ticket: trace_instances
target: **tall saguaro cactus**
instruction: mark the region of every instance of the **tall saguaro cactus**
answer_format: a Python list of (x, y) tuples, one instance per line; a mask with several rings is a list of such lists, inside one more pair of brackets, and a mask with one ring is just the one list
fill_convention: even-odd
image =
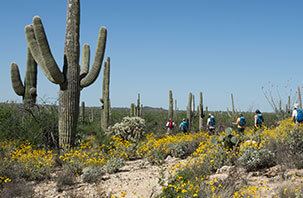
[(189, 131), (191, 130), (192, 114), (192, 94), (190, 91), (189, 95), (187, 109), (187, 115), (188, 125)]
[(173, 97), (172, 90), (169, 90), (169, 102), (168, 117), (169, 119), (173, 119)]
[(80, 24), (80, 0), (68, 0), (66, 26), (64, 53), (64, 61), (62, 73), (54, 59), (49, 46), (42, 22), (39, 16), (35, 16), (33, 19), (33, 24), (26, 26), (25, 31), (26, 36), (30, 50), (35, 60), (47, 78), (52, 82), (60, 86), (59, 101), (59, 146), (62, 147), (73, 144), (77, 126), (77, 122), (79, 114), (79, 106), (80, 90), (92, 84), (98, 76), (101, 68), (106, 44), (107, 30), (104, 26), (100, 28), (96, 50), (94, 61), (90, 70), (89, 71), (90, 55), (90, 48), (88, 44), (84, 44), (82, 55), (82, 67), (80, 72), (79, 60), (80, 52), (79, 34)]
[(36, 103), (37, 89), (37, 64), (35, 60), (34, 60), (30, 51), (28, 47), (27, 50), (27, 55), (26, 72), (24, 82), (24, 86), (21, 80), (20, 74), (18, 66), (15, 62), (11, 63), (10, 68), (12, 85), (14, 90), (16, 94), (23, 97), (23, 103), (25, 104), (29, 104), (30, 106)]
[(107, 57), (107, 61), (104, 63), (103, 78), (103, 86), (102, 97), (101, 102), (103, 103), (103, 107), (101, 110), (101, 128), (102, 130), (106, 130), (108, 128), (110, 120), (110, 101), (109, 94), (110, 76), (110, 57)]

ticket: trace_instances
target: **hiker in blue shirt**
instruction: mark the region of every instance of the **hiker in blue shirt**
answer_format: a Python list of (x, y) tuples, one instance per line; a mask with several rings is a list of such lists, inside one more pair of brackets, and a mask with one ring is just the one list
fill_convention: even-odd
[(210, 135), (214, 135), (215, 127), (215, 119), (213, 115), (211, 114), (209, 114), (207, 121), (207, 128), (209, 132)]
[(264, 123), (264, 119), (262, 113), (261, 114), (260, 110), (257, 109), (255, 113), (256, 113), (254, 117), (254, 124), (255, 128), (259, 128), (262, 127), (263, 123)]
[(188, 134), (188, 124), (186, 120), (184, 118), (179, 126), (179, 128), (184, 134)]
[(241, 113), (239, 116), (239, 118), (237, 118), (237, 121), (231, 124), (237, 125), (238, 130), (241, 135), (243, 132), (244, 132), (246, 124), (246, 121), (244, 115)]
[(296, 124), (301, 123), (303, 123), (303, 113), (301, 109), (299, 109), (299, 104), (294, 104), (294, 109), (292, 114), (292, 118), (293, 120)]

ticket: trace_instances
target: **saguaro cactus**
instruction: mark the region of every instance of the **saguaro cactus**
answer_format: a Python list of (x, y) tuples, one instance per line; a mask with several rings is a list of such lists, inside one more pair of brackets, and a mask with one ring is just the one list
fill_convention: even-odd
[(173, 118), (173, 97), (172, 90), (169, 90), (169, 105), (168, 114), (168, 118), (174, 119)]
[(23, 97), (23, 104), (29, 104), (30, 106), (36, 103), (37, 89), (37, 64), (35, 60), (34, 60), (30, 51), (28, 47), (27, 52), (27, 53), (26, 74), (25, 75), (24, 86), (21, 80), (20, 74), (18, 66), (15, 62), (11, 63), (10, 68), (11, 76), (12, 86), (16, 94)]
[(232, 108), (232, 114), (235, 115), (236, 111), (235, 112), (234, 100), (232, 92), (231, 94)]
[(192, 115), (192, 94), (190, 91), (189, 95), (187, 109), (187, 116), (189, 131), (191, 130)]
[(136, 112), (136, 116), (140, 117), (142, 112), (141, 110), (140, 99), (140, 93), (138, 93), (137, 103)]
[(131, 117), (134, 117), (136, 114), (136, 109), (135, 111), (136, 108), (134, 103), (131, 103), (130, 114)]
[(30, 50), (35, 60), (43, 72), (50, 81), (60, 86), (59, 101), (59, 146), (62, 147), (73, 144), (76, 131), (79, 112), (79, 106), (80, 90), (92, 84), (98, 76), (101, 68), (106, 44), (107, 32), (106, 27), (101, 27), (99, 33), (94, 62), (91, 69), (89, 71), (90, 53), (90, 48), (88, 44), (84, 44), (82, 56), (82, 67), (80, 72), (79, 60), (80, 52), (79, 36), (80, 20), (80, 0), (68, 0), (67, 11), (66, 28), (64, 52), (64, 63), (62, 73), (60, 70), (51, 52), (41, 19), (37, 15), (33, 19), (33, 24), (26, 26), (25, 31), (26, 36)]
[(199, 111), (198, 117), (199, 115), (199, 131), (202, 131), (203, 123), (204, 114), (203, 109), (203, 96), (201, 91), (200, 93), (200, 100), (199, 109), (198, 113)]
[(101, 109), (101, 128), (102, 130), (106, 130), (108, 128), (110, 120), (110, 101), (109, 94), (110, 76), (110, 57), (107, 57), (107, 61), (104, 63), (103, 80), (103, 86), (102, 97), (101, 101), (103, 104), (103, 109)]

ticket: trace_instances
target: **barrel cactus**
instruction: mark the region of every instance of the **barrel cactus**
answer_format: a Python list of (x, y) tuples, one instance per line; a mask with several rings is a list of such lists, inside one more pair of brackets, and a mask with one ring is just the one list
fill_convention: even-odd
[(79, 109), (80, 91), (84, 88), (92, 84), (97, 78), (99, 74), (103, 60), (106, 43), (107, 34), (107, 30), (104, 26), (100, 28), (96, 50), (94, 61), (90, 70), (89, 71), (90, 57), (90, 48), (88, 44), (84, 44), (82, 55), (82, 63), (81, 72), (79, 63), (80, 55), (79, 31), (80, 27), (80, 0), (68, 0), (64, 53), (64, 60), (63, 69), (61, 72), (51, 52), (44, 29), (41, 19), (36, 15), (33, 19), (33, 24), (26, 26), (25, 31), (27, 42), (33, 57), (47, 78), (52, 82), (59, 85), (60, 89), (59, 98), (59, 146), (62, 147), (73, 144), (75, 138), (79, 113)]

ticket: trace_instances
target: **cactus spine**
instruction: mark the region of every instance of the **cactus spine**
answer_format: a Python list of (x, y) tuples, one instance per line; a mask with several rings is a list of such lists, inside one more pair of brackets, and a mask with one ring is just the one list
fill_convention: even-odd
[(105, 63), (104, 61), (103, 79), (103, 84), (102, 99), (103, 107), (101, 110), (101, 129), (104, 131), (109, 127), (110, 123), (110, 101), (109, 94), (110, 76), (110, 57), (107, 57), (107, 61)]
[(203, 109), (203, 96), (201, 91), (200, 93), (200, 102), (198, 110), (199, 114), (198, 112), (199, 120), (199, 131), (202, 131), (203, 125), (203, 120), (204, 116), (203, 112), (204, 114)]
[(299, 104), (299, 108), (302, 109), (302, 101), (300, 88), (298, 85), (298, 96)]
[(168, 117), (169, 119), (173, 119), (173, 97), (172, 90), (169, 90), (169, 102)]
[(30, 50), (35, 60), (47, 78), (52, 82), (60, 86), (59, 101), (59, 146), (64, 147), (69, 145), (73, 145), (76, 131), (79, 112), (79, 106), (80, 90), (92, 84), (98, 76), (102, 65), (106, 43), (107, 31), (105, 27), (101, 27), (99, 33), (94, 62), (91, 69), (89, 71), (90, 53), (90, 49), (88, 44), (84, 44), (83, 48), (82, 67), (80, 72), (79, 60), (80, 52), (79, 34), (80, 24), (80, 0), (68, 0), (67, 11), (66, 28), (64, 52), (64, 63), (62, 73), (60, 70), (51, 52), (41, 19), (37, 15), (33, 19), (33, 24), (29, 25), (25, 27), (25, 33)]
[(30, 106), (34, 105), (36, 103), (37, 89), (36, 91), (37, 83), (37, 64), (33, 58), (29, 48), (27, 48), (27, 55), (26, 72), (24, 82), (24, 86), (20, 78), (20, 74), (18, 66), (15, 62), (11, 63), (10, 67), (11, 77), (12, 86), (16, 94), (23, 97), (23, 104), (26, 104)]
[(192, 94), (190, 91), (189, 95), (187, 109), (187, 115), (188, 127), (190, 133), (191, 130), (192, 115)]

